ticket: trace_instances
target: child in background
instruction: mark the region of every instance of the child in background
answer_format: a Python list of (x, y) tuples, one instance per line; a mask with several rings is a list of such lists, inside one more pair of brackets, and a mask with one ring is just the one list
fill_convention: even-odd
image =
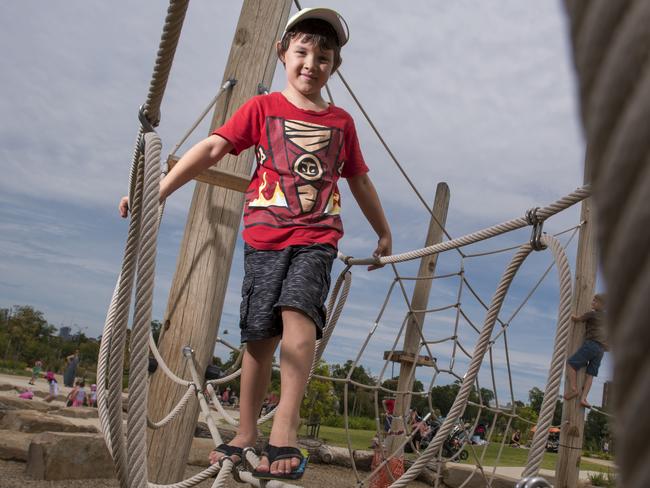
[(29, 388), (28, 387), (25, 391), (21, 392), (18, 396), (22, 399), (26, 399), (30, 400), (33, 399), (34, 393), (33, 395), (33, 391)]
[(90, 387), (90, 392), (89, 396), (88, 405), (90, 407), (96, 408), (97, 406), (97, 401), (96, 384), (92, 384)]
[(48, 371), (45, 376), (46, 381), (49, 383), (49, 391), (48, 395), (43, 400), (49, 403), (54, 400), (55, 400), (59, 393), (58, 382), (56, 381), (54, 373), (52, 371)]
[(577, 371), (586, 366), (585, 382), (580, 397), (580, 405), (586, 408), (592, 408), (587, 399), (593, 380), (597, 376), (602, 357), (608, 348), (605, 334), (604, 323), (605, 294), (595, 294), (591, 304), (592, 310), (580, 316), (571, 316), (572, 322), (585, 322), (585, 339), (581, 347), (567, 360), (567, 374), (568, 392), (564, 395), (565, 400), (571, 400), (579, 395), (577, 384)]
[(30, 385), (34, 385), (36, 380), (40, 377), (42, 370), (42, 362), (39, 360), (37, 360), (34, 365), (32, 369), (32, 376), (29, 382)]
[(67, 406), (78, 407), (83, 407), (86, 403), (86, 397), (85, 384), (83, 380), (78, 380), (75, 385), (68, 395), (68, 399)]

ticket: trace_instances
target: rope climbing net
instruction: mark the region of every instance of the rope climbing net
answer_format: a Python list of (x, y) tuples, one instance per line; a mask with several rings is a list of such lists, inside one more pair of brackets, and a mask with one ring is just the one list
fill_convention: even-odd
[[(459, 381), (458, 393), (447, 415), (426, 447), (415, 454), (415, 459), (401, 475), (390, 480), (393, 487), (405, 486), (426, 469), (436, 472), (436, 486), (440, 483), (442, 461), (447, 458), (455, 459), (461, 450), (446, 456), (444, 445), (468, 406), (478, 411), (473, 424), (464, 432), (471, 433), (484, 412), (489, 411), (493, 419), (487, 434), (488, 441), (495, 435), (500, 417), (507, 419), (497, 459), (498, 463), (514, 419), (524, 420), (516, 412), (508, 344), (510, 325), (554, 266), (558, 268), (560, 300), (554, 346), (543, 401), (523, 476), (532, 476), (538, 473), (557, 398), (565, 358), (571, 305), (571, 271), (564, 250), (580, 227), (572, 227), (553, 236), (541, 233), (541, 225), (545, 220), (589, 196), (589, 187), (584, 187), (545, 207), (532, 209), (524, 216), (454, 239), (438, 221), (447, 238), (444, 242), (392, 256), (362, 259), (340, 256), (345, 264), (331, 294), (323, 337), (317, 344), (311, 376), (328, 381), (344, 382), (346, 427), (351, 452), (347, 397), (351, 388), (366, 389), (374, 394), (377, 430), (381, 434), (379, 398), (386, 394), (406, 398), (425, 394), (431, 415), (435, 409), (430, 396), (431, 389), (444, 374)], [(146, 429), (160, 429), (178, 417), (192, 397), (196, 397), (216, 446), (222, 442), (208, 400), (226, 423), (237, 426), (237, 420), (226, 411), (215, 393), (215, 386), (227, 383), (239, 375), (239, 359), (225, 377), (206, 382), (198, 372), (190, 347), (183, 350), (192, 378), (180, 378), (168, 367), (156, 348), (150, 329), (154, 281), (157, 234), (164, 207), (158, 203), (162, 144), (154, 129), (158, 122), (163, 92), (188, 2), (171, 0), (149, 96), (140, 113), (141, 125), (134, 153), (130, 181), (131, 218), (122, 268), (108, 312), (100, 350), (98, 370), (98, 405), (102, 429), (122, 487), (162, 487), (147, 480)], [(388, 264), (395, 277), (345, 379), (313, 375), (341, 315), (350, 289), (353, 265)], [(433, 360), (433, 373), (424, 393), (412, 390), (416, 369), (412, 368), (407, 380), (408, 388), (396, 391), (381, 385), (406, 332), (409, 322), (414, 322), (419, 336), (415, 357), (424, 351), (429, 358), (435, 358), (434, 349), (450, 343), (449, 365)], [(401, 296), (407, 310), (375, 385), (365, 385), (352, 380), (352, 371), (360, 362), (379, 326), (393, 294)], [(157, 422), (147, 417), (147, 364), (150, 349), (168, 379), (188, 389), (175, 407)], [(546, 248), (550, 251), (553, 261), (522, 302), (506, 320), (501, 317), (503, 301), (517, 271), (532, 251)], [(515, 251), (489, 304), (479, 294), (465, 272), (465, 262), (482, 256)], [(407, 296), (406, 281), (456, 280), (456, 293), (454, 302), (432, 309), (415, 309)], [(255, 479), (248, 470), (236, 470), (231, 460), (226, 457), (220, 465), (213, 465), (187, 480), (164, 486), (189, 487), (216, 475), (213, 487), (222, 487), (229, 475), (253, 486), (284, 487), (292, 485), (278, 481), (263, 482)], [(451, 274), (413, 277), (400, 274), (397, 264), (442, 253), (455, 250), (460, 260), (458, 271)], [(392, 460), (403, 457), (403, 450), (415, 434), (404, 420), (406, 407), (397, 412), (405, 431), (389, 449), (380, 449), (381, 458), (373, 471), (364, 478), (360, 474), (352, 455), (352, 466), (359, 486), (369, 486)], [(467, 246), (530, 225), (534, 227), (531, 243), (473, 255), (464, 250)], [(454, 312), (451, 333), (427, 338), (423, 326), (425, 316), (450, 310)], [(132, 295), (134, 300), (129, 352), (129, 373), (128, 415), (125, 434), (122, 419), (122, 382), (127, 333)], [(500, 402), (496, 379), (494, 354), (499, 345), (504, 349), (510, 405)], [(340, 72), (339, 77), (428, 212), (436, 218), (372, 122)], [(478, 374), (487, 354), (490, 367), (491, 387), (494, 403), (483, 401)], [(496, 468), (490, 473), (484, 465), (485, 450), (481, 453), (469, 446), (475, 468), (468, 479), (478, 472), (489, 485)], [(479, 327), (464, 307), (468, 300), (475, 300), (485, 311), (485, 322)], [(246, 450), (246, 464), (255, 467), (259, 461), (254, 451)], [(233, 80), (222, 86), (212, 103), (234, 85)], [(267, 421), (274, 415), (273, 410), (259, 419), (259, 424)], [(479, 401), (469, 399), (476, 390)], [(564, 245), (559, 239), (569, 234)], [(461, 330), (463, 324), (470, 334)]]

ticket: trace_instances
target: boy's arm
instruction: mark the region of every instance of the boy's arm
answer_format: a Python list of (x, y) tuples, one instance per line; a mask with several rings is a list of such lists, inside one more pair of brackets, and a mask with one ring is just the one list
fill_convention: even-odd
[[(376, 190), (367, 173), (360, 175), (354, 176), (347, 179), (351, 192), (359, 206), (362, 212), (379, 238), (377, 247), (373, 253), (373, 256), (378, 257), (390, 255), (392, 252), (392, 237), (389, 225), (386, 219)], [(382, 266), (373, 265), (368, 267), (369, 270), (377, 269)]]
[[(168, 174), (161, 180), (159, 198), (161, 202), (163, 201), (176, 190), (206, 169), (220, 161), (233, 147), (231, 143), (225, 139), (217, 135), (212, 135), (198, 143), (185, 153)], [(126, 217), (128, 213), (128, 197), (123, 197), (119, 205), (119, 209), (121, 217)]]
[(574, 322), (586, 321), (588, 317), (589, 313), (590, 312), (587, 312), (583, 314), (578, 316), (574, 315), (571, 316), (571, 320)]

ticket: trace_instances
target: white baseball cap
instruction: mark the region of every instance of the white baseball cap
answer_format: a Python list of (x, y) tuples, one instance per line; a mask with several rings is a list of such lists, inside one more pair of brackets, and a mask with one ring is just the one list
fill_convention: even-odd
[(340, 14), (332, 9), (324, 8), (306, 8), (299, 11), (289, 19), (282, 36), (295, 25), (299, 22), (309, 19), (317, 19), (322, 20), (330, 24), (336, 32), (340, 46), (344, 45), (348, 42), (349, 34), (349, 30), (347, 24)]

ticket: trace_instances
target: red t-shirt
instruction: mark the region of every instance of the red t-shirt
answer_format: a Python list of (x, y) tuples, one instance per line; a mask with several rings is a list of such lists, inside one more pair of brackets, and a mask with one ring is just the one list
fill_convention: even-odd
[(347, 112), (333, 105), (320, 112), (304, 110), (293, 105), (280, 92), (254, 97), (247, 102), (220, 128), (213, 132), (233, 144), (231, 153), (235, 155), (256, 144), (257, 166), (245, 195), (244, 224), (243, 238), (252, 247), (265, 250), (278, 250), (292, 245), (329, 244), (335, 247), (344, 233), (340, 217), (341, 199), (337, 184), (339, 178), (361, 175), (368, 171), (361, 152), (353, 120)]

